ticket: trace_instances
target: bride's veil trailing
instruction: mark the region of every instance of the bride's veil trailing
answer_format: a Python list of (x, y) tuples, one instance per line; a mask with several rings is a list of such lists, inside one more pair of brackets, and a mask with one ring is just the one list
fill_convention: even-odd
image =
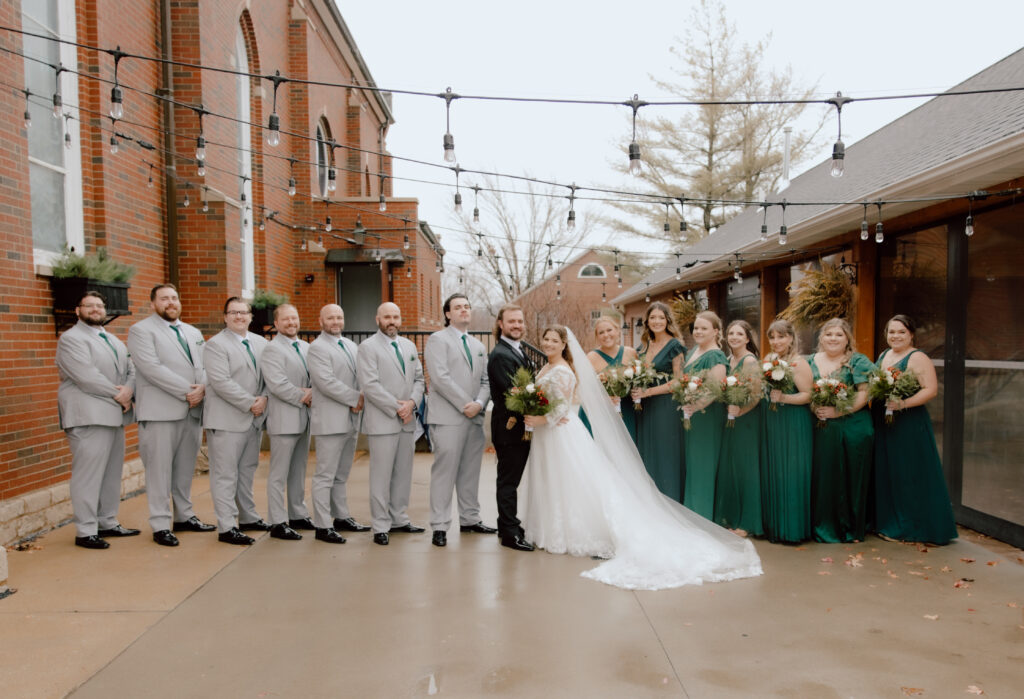
[(591, 425), (593, 437), (601, 452), (607, 457), (593, 466), (613, 471), (607, 475), (615, 491), (605, 508), (616, 546), (615, 557), (583, 575), (617, 585), (642, 589), (655, 589), (715, 580), (725, 580), (761, 574), (760, 561), (751, 542), (707, 520), (662, 494), (648, 474), (634, 443), (601, 384), (584, 350), (568, 327), (568, 344), (578, 379), (577, 390), (579, 399)]

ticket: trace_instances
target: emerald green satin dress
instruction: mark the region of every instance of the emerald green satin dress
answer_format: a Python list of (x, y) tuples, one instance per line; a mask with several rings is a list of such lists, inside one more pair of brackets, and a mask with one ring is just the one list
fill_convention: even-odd
[[(685, 471), (684, 437), (679, 413), (670, 393), (642, 399), (642, 409), (635, 413), (637, 448), (648, 472), (661, 492), (680, 502)], [(640, 352), (640, 357), (651, 363), (656, 371), (672, 376), (674, 358), (686, 351), (683, 345), (673, 337), (653, 358), (646, 357), (646, 352)], [(628, 397), (623, 402), (632, 402)]]
[[(760, 465), (763, 427), (760, 400), (753, 409), (735, 419), (730, 427), (727, 417), (723, 431), (715, 490), (714, 521), (723, 527), (743, 530), (752, 535), (759, 536), (763, 534), (761, 471)], [(748, 357), (752, 358), (755, 366), (759, 364), (759, 359), (752, 354), (746, 354), (729, 373), (734, 376), (739, 373)]]
[[(691, 428), (686, 436), (685, 445), (686, 472), (683, 505), (710, 520), (714, 516), (716, 480), (727, 410), (724, 404), (716, 401), (690, 418)], [(688, 360), (683, 369), (684, 373), (691, 374), (709, 370), (718, 365), (724, 365), (728, 371), (728, 359), (720, 349), (711, 349), (693, 361)], [(694, 346), (688, 354), (688, 359), (698, 350)]]

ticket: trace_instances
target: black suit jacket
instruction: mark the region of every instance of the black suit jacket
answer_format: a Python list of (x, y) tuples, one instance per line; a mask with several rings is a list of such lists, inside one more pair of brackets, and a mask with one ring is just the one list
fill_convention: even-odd
[[(508, 411), (505, 405), (504, 395), (512, 385), (511, 378), (518, 368), (523, 367), (533, 370), (532, 362), (519, 356), (513, 348), (506, 342), (499, 340), (489, 355), (487, 369), (491, 396), (493, 403), (491, 422), (491, 433), (492, 441), (496, 446), (521, 443), (524, 430), (522, 415)], [(515, 418), (515, 423), (511, 429), (507, 427), (510, 418)]]

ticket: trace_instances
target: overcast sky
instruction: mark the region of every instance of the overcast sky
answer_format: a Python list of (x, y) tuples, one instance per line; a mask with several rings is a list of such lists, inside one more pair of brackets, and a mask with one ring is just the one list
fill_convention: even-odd
[[(628, 100), (635, 92), (644, 100), (670, 98), (656, 89), (649, 76), (670, 79), (677, 60), (669, 49), (685, 32), (694, 0), (570, 1), (557, 0), (512, 2), (392, 0), (385, 2), (335, 0), (376, 82), (382, 88), (493, 95)], [(814, 0), (727, 0), (726, 8), (742, 42), (755, 42), (772, 34), (765, 61), (773, 68), (791, 66), (799, 84), (817, 84), (821, 98), (840, 90), (850, 97), (945, 90), (1024, 46), (1024, 2), (873, 0), (841, 4)], [(463, 100), (452, 102), (451, 129), (461, 167), (530, 175), (559, 182), (611, 186), (629, 184), (609, 164), (626, 158), (619, 150), (631, 139), (627, 107), (520, 104)], [(389, 132), (388, 149), (395, 155), (441, 163), (445, 116), (443, 99), (394, 95), (395, 124)], [(426, 184), (395, 181), (395, 194), (419, 198), (421, 215), (442, 235), (453, 265), (470, 263), (451, 227), (452, 190)], [(843, 113), (844, 139), (847, 146), (915, 107), (921, 101), (897, 100), (847, 105)], [(394, 175), (453, 183), (450, 171), (395, 162)], [(836, 127), (834, 117), (826, 123), (820, 152), (808, 165), (830, 157)], [(655, 250), (651, 243), (619, 241), (619, 248)], [(604, 245), (610, 232), (598, 229), (591, 243)], [(576, 205), (581, 217), (595, 203)], [(462, 175), (461, 184), (473, 184), (473, 176)], [(462, 192), (471, 209), (472, 192)]]

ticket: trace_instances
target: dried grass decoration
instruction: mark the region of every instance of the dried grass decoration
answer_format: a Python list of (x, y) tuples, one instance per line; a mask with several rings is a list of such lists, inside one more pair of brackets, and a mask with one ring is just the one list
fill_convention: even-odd
[(790, 284), (786, 289), (794, 294), (790, 305), (781, 313), (780, 317), (805, 326), (814, 326), (833, 318), (850, 319), (854, 304), (854, 290), (847, 276), (835, 264), (823, 263), (821, 270), (810, 269), (796, 284)]
[(696, 302), (681, 295), (677, 295), (670, 304), (670, 308), (677, 327), (681, 329), (687, 328), (695, 321), (698, 310)]

